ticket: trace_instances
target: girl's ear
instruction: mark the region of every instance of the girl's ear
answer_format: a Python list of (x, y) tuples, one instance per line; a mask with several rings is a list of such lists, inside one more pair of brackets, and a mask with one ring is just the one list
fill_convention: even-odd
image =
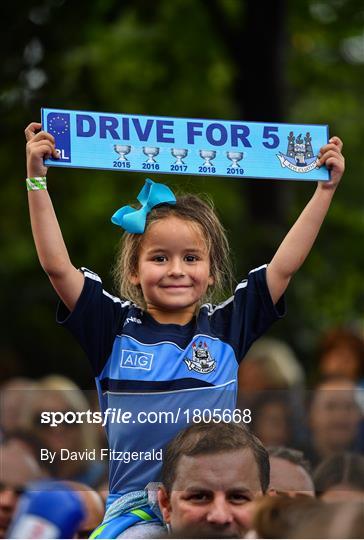
[(136, 286), (140, 285), (140, 281), (139, 277), (137, 273), (133, 273), (135, 274), (129, 274), (128, 278), (131, 283)]
[(211, 274), (208, 279), (208, 286), (210, 286), (214, 285), (215, 281), (214, 277)]

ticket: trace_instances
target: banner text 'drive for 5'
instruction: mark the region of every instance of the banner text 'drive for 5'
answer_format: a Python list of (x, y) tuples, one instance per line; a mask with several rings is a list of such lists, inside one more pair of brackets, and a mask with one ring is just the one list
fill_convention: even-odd
[(60, 159), (46, 159), (45, 164), (49, 166), (107, 169), (112, 170), (212, 176), (236, 178), (255, 178), (315, 181), (329, 180), (329, 173), (326, 167), (318, 168), (317, 155), (321, 147), (328, 142), (328, 125), (282, 124), (148, 116), (65, 110), (42, 108), (42, 127), (54, 136)]

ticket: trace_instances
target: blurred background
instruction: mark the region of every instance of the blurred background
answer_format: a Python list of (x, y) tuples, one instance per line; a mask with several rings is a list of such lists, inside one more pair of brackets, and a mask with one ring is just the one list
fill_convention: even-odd
[[(330, 134), (342, 137), (348, 168), (311, 255), (289, 286), (287, 296), (288, 316), (271, 330), (270, 335), (285, 341), (295, 352), (310, 384), (317, 379), (318, 345), (323, 334), (339, 326), (363, 337), (364, 328), (363, 234), (364, 230), (364, 5), (362, 0), (245, 1), (241, 0), (123, 0), (79, 0), (18, 0), (2, 4), (1, 80), (0, 93), (1, 133), (0, 158), (3, 186), (0, 199), (1, 247), (0, 269), (2, 309), (1, 313), (0, 382), (19, 375), (34, 378), (55, 372), (69, 377), (85, 390), (94, 386), (87, 359), (72, 337), (55, 323), (56, 296), (37, 260), (30, 229), (25, 184), (24, 129), (30, 121), (39, 121), (41, 106), (134, 114), (213, 118), (234, 120), (329, 124)], [(269, 262), (280, 242), (316, 188), (313, 183), (171, 176), (166, 175), (159, 179), (178, 191), (209, 192), (230, 235), (236, 279), (243, 278), (252, 267)], [(110, 273), (120, 232), (109, 220), (115, 210), (135, 198), (145, 177), (134, 173), (53, 168), (48, 173), (49, 188), (73, 264), (88, 267), (102, 276), (106, 290), (114, 291)]]

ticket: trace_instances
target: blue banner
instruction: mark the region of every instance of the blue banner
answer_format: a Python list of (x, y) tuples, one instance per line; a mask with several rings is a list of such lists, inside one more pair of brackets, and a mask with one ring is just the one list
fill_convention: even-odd
[(254, 178), (320, 181), (329, 180), (329, 173), (326, 167), (317, 168), (317, 155), (321, 146), (328, 142), (328, 125), (283, 124), (163, 117), (64, 110), (42, 108), (42, 128), (54, 135), (60, 159), (45, 159), (46, 166), (91, 168), (130, 171), (212, 176), (225, 176), (233, 178)]

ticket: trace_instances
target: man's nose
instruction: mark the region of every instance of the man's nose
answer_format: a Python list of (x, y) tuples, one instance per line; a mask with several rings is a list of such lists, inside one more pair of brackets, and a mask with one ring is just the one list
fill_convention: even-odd
[(231, 523), (233, 520), (231, 509), (229, 504), (226, 500), (221, 498), (216, 498), (211, 504), (209, 511), (207, 515), (207, 520), (208, 522), (220, 525), (225, 525)]

